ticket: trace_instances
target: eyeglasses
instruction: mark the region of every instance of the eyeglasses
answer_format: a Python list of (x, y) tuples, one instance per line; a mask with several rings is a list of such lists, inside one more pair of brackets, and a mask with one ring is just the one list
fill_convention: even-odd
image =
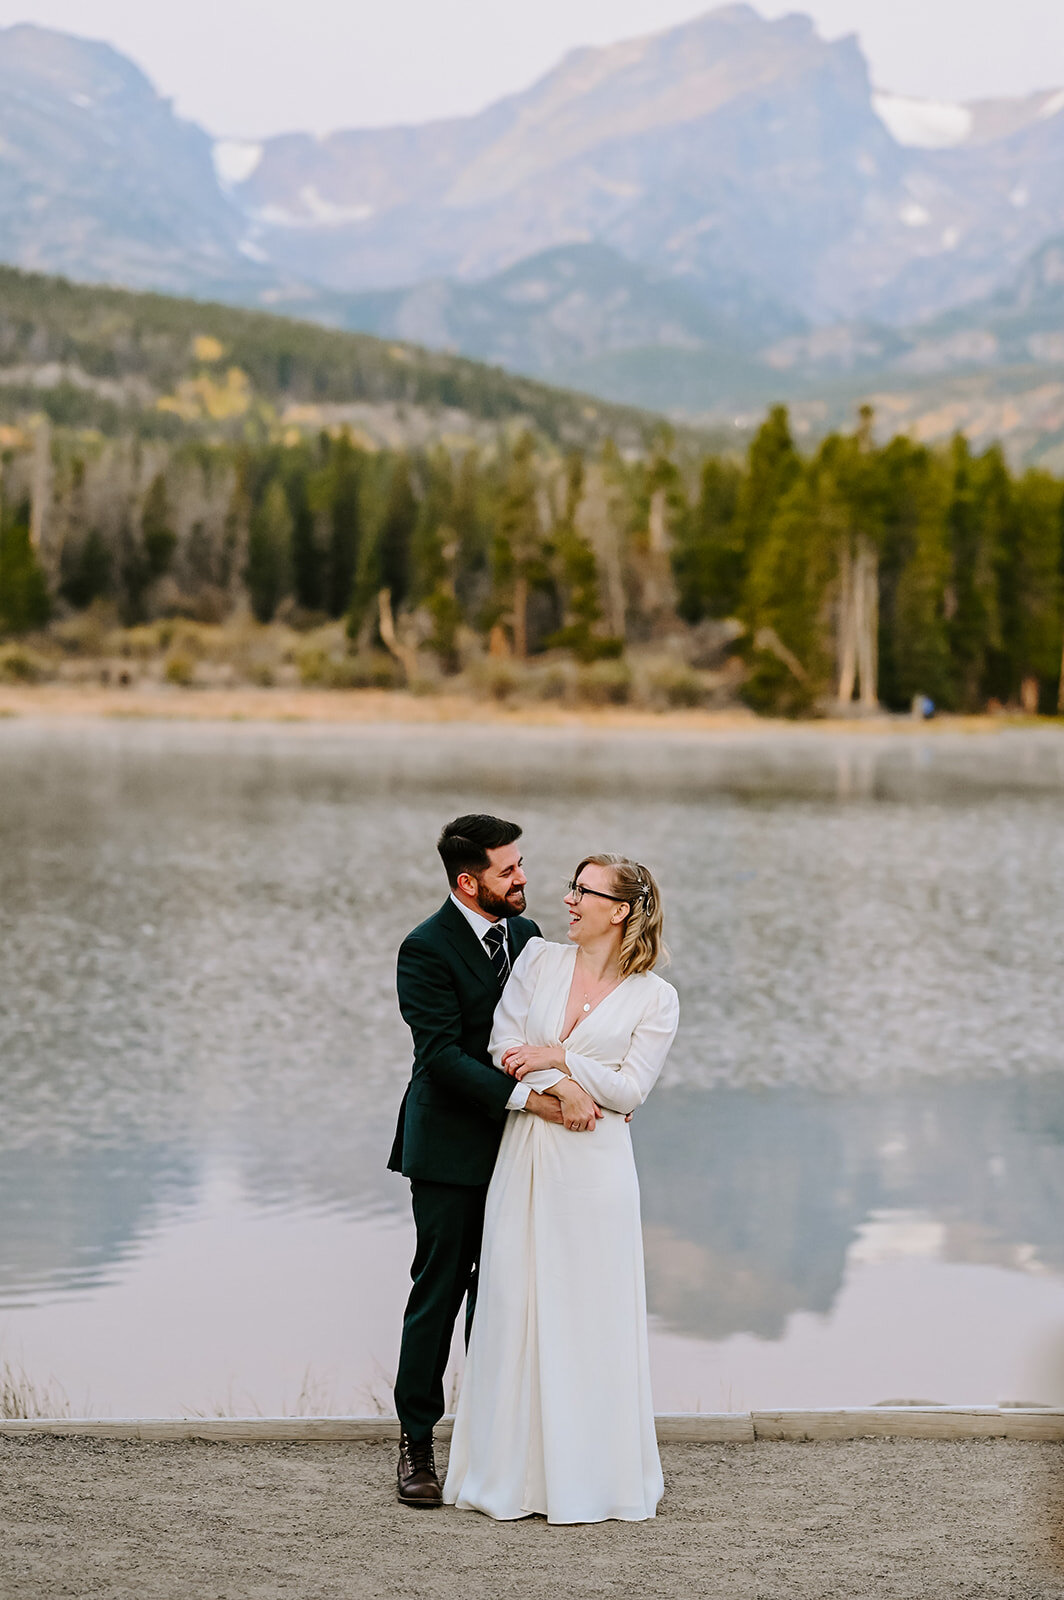
[(569, 893), (578, 905), (585, 895), (590, 895), (618, 903), (630, 903), (629, 898), (615, 896), (596, 891), (575, 881), (570, 881), (567, 887)]

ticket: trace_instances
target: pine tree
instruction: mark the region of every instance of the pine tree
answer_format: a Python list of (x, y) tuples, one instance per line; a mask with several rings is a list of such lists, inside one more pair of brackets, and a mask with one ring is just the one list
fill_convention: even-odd
[(891, 620), (892, 652), (895, 668), (895, 694), (900, 705), (908, 705), (917, 694), (928, 697), (940, 708), (951, 709), (955, 704), (955, 674), (950, 652), (948, 592), (952, 567), (949, 533), (950, 474), (948, 465), (924, 451), (922, 472), (915, 485), (908, 555), (898, 575)]
[(28, 506), (22, 508), (13, 521), (0, 527), (0, 631), (21, 634), (42, 626), (47, 622), (51, 609), (46, 579), (36, 557), (31, 540)]
[(317, 443), (317, 459), (304, 444), (286, 451), (283, 466), (283, 481), (292, 518), (291, 561), (293, 594), (298, 607), (313, 615), (326, 611), (325, 559), (318, 525), (327, 520), (326, 468), (319, 465), (322, 457), (327, 458), (331, 442), (327, 434), (322, 434)]
[(426, 488), (418, 509), (411, 544), (412, 593), (415, 601), (425, 603), (444, 584), (452, 580), (457, 551), (454, 547), (457, 536), (453, 527), (454, 491), (450, 457), (441, 449), (432, 453), (425, 464)]
[(390, 460), (376, 460), (371, 483), (366, 484), (366, 498), (372, 518), (360, 544), (360, 553), (347, 620), (348, 635), (355, 641), (381, 640), (378, 621), (383, 603), (392, 618), (406, 601), (411, 588), (412, 572), (411, 549), (418, 516), (418, 505), (409, 458), (404, 453)]
[(79, 544), (66, 544), (61, 555), (60, 592), (64, 600), (77, 610), (85, 609), (97, 599), (107, 594), (110, 587), (112, 568), (111, 553), (99, 529), (93, 526)]
[(177, 545), (177, 536), (172, 526), (172, 517), (165, 477), (160, 472), (152, 480), (147, 493), (141, 515), (141, 536), (147, 573), (149, 581), (158, 579), (169, 571)]
[(415, 597), (425, 608), (432, 620), (432, 631), (427, 643), (438, 659), (445, 672), (455, 672), (459, 669), (458, 634), (463, 615), (456, 591), (456, 576), (460, 545), (459, 535), (454, 527), (455, 493), (451, 460), (445, 451), (439, 449), (426, 461), (427, 487), (420, 505), (412, 541), (412, 578)]
[(751, 673), (743, 693), (755, 709), (793, 715), (808, 711), (831, 690), (834, 676), (834, 653), (828, 597), (835, 564), (833, 521), (837, 514), (831, 478), (814, 462), (805, 466), (781, 499), (753, 557), (745, 602), (751, 622)]
[(683, 479), (672, 455), (673, 440), (670, 431), (663, 431), (644, 469), (635, 471), (631, 488), (635, 503), (627, 541), (627, 561), (634, 611), (644, 638), (675, 629), (678, 597), (674, 569), (674, 551), (683, 540), (690, 515)]
[(253, 512), (250, 521), (247, 562), (245, 578), (254, 614), (259, 621), (264, 623), (272, 620), (281, 601), (289, 591), (291, 576), (291, 545), (293, 521), (284, 486), (280, 479), (274, 478), (270, 483), (261, 502)]
[(328, 467), (328, 539), (324, 589), (325, 607), (331, 617), (344, 615), (351, 602), (358, 562), (362, 534), (361, 471), (363, 455), (354, 445), (348, 433), (344, 432), (332, 442)]
[(1028, 699), (1024, 692), (1025, 679), (1031, 684), (1030, 701), (1044, 711), (1056, 710), (1061, 656), (1062, 485), (1044, 471), (1030, 469), (1015, 484), (1014, 500), (1015, 516), (1007, 535), (1010, 546), (1011, 572), (1003, 618), (1003, 644), (1008, 666), (1011, 698)]
[[(899, 629), (897, 618), (898, 593), (902, 575), (916, 552), (923, 521), (928, 514), (929, 499), (944, 513), (945, 487), (941, 485), (943, 465), (926, 447), (914, 445), (906, 438), (897, 437), (878, 452), (878, 470), (883, 488), (883, 519), (879, 571), (879, 689), (882, 702), (893, 710), (909, 710), (912, 694), (905, 662), (899, 652), (908, 649), (904, 628)], [(912, 603), (908, 584), (905, 591), (905, 605)]]
[(737, 524), (737, 509), (742, 470), (738, 464), (724, 458), (708, 457), (702, 465), (698, 500), (678, 526), (673, 552), (673, 563), (676, 580), (678, 612), (685, 621), (696, 623), (705, 617), (734, 617), (741, 610), (746, 571), (746, 549)]
[(495, 489), (475, 450), (468, 450), (463, 457), (454, 476), (450, 516), (457, 540), (455, 567), (455, 591), (464, 616), (472, 619), (485, 609), (490, 594), (492, 533), (490, 508), (494, 504)]
[(622, 639), (604, 633), (602, 627), (601, 583), (597, 557), (589, 540), (576, 525), (576, 513), (583, 493), (585, 465), (582, 457), (574, 452), (566, 464), (563, 514), (554, 531), (553, 546), (563, 607), (563, 626), (545, 641), (548, 647), (570, 649), (578, 660), (586, 663), (619, 655), (623, 647)]
[(985, 704), (987, 675), (993, 652), (1000, 642), (998, 599), (999, 544), (1009, 512), (1010, 488), (1008, 471), (1000, 451), (995, 450), (974, 461), (967, 440), (960, 435), (953, 440), (949, 459), (952, 482), (947, 518), (952, 559), (950, 584), (947, 599), (949, 644), (955, 685), (955, 704), (972, 712)]
[(411, 589), (412, 577), (411, 549), (418, 511), (410, 460), (404, 453), (396, 458), (391, 473), (386, 503), (378, 535), (381, 586), (389, 590), (393, 606), (397, 609), (404, 604)]
[(787, 409), (781, 405), (772, 408), (754, 438), (749, 449), (745, 472), (738, 489), (734, 520), (734, 537), (748, 570), (770, 530), (774, 516), (783, 498), (798, 479), (803, 466), (792, 437)]
[(514, 444), (502, 486), (493, 542), (493, 580), (496, 620), (506, 619), (510, 625), (513, 650), (518, 659), (524, 660), (529, 652), (528, 611), (530, 591), (534, 585), (547, 580), (543, 533), (540, 520), (535, 463), (535, 441), (530, 432), (524, 432)]

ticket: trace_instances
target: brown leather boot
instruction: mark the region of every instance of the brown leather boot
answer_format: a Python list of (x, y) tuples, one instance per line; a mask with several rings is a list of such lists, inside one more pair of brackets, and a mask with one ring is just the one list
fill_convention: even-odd
[(416, 1508), (435, 1508), (442, 1505), (442, 1491), (435, 1467), (432, 1435), (423, 1440), (413, 1441), (405, 1432), (401, 1433), (399, 1458), (397, 1470), (398, 1497), (401, 1502)]

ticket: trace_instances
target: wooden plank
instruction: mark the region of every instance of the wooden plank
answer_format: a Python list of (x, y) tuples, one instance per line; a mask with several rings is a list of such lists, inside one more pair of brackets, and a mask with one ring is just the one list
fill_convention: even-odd
[[(399, 1424), (395, 1418), (359, 1418), (37, 1419), (0, 1422), (0, 1436), (36, 1433), (159, 1442), (187, 1440), (209, 1440), (235, 1442), (354, 1442), (399, 1441)], [(659, 1441), (700, 1443), (753, 1442), (754, 1433), (749, 1414), (682, 1414), (666, 1414), (656, 1418)], [(436, 1427), (435, 1438), (439, 1443), (450, 1440), (454, 1418), (446, 1416)]]
[(1000, 1409), (996, 1407), (940, 1408), (878, 1407), (859, 1410), (800, 1410), (754, 1411), (751, 1418), (757, 1440), (806, 1441), (844, 1440), (865, 1437), (902, 1437), (931, 1440), (991, 1438), (1032, 1439), (1064, 1439), (1064, 1411)]
[(673, 1414), (659, 1414), (656, 1418), (656, 1430), (659, 1443), (754, 1443), (755, 1436), (750, 1413), (703, 1414), (697, 1413), (677, 1413)]
[[(267, 1442), (358, 1442), (399, 1441), (399, 1424), (395, 1418), (217, 1418), (195, 1419), (37, 1419), (0, 1421), (0, 1437), (34, 1434), (155, 1442), (191, 1440), (246, 1443)], [(450, 1424), (449, 1418), (436, 1429), (437, 1440), (449, 1437)]]
[[(897, 1437), (932, 1440), (991, 1438), (1038, 1441), (1064, 1441), (1064, 1410), (937, 1407), (933, 1408), (879, 1407), (860, 1410), (785, 1410), (719, 1414), (680, 1413), (659, 1415), (656, 1420), (660, 1443), (750, 1443), (755, 1441), (825, 1441), (877, 1437)], [(306, 1443), (347, 1443), (398, 1442), (399, 1421), (386, 1417), (325, 1417), (321, 1418), (190, 1418), (134, 1419), (78, 1418), (0, 1420), (0, 1438), (40, 1434), (163, 1443), (194, 1440), (239, 1443), (295, 1442)], [(434, 1431), (438, 1443), (450, 1440), (454, 1418), (445, 1416)]]
[(1024, 1441), (1064, 1441), (1064, 1410), (1043, 1408), (1025, 1409), (1008, 1407), (1001, 1410), (1005, 1438)]

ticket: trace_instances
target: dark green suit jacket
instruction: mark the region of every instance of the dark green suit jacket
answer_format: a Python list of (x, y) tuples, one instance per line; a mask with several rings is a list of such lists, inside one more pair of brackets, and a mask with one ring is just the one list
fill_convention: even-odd
[[(398, 954), (397, 983), (400, 1010), (412, 1033), (414, 1052), (412, 1077), (400, 1109), (397, 1130), (388, 1165), (408, 1178), (470, 1186), (487, 1184), (491, 1176), (514, 1081), (492, 1065), (488, 1050), (493, 1014), (502, 991), (483, 945), (450, 897), (441, 908), (406, 937)], [(524, 917), (507, 919), (513, 961), (539, 929), (534, 921)]]

